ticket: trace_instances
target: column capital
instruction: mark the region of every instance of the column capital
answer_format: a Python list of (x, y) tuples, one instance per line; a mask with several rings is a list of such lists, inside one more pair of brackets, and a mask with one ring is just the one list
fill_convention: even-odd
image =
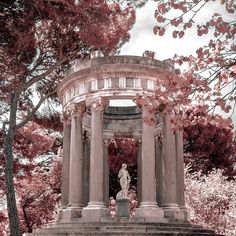
[(87, 107), (91, 110), (101, 110), (101, 111), (105, 109), (108, 106), (109, 102), (108, 100), (102, 97), (87, 97), (85, 101)]
[(72, 103), (67, 109), (67, 111), (71, 117), (82, 116), (86, 109), (84, 108), (86, 108), (84, 103)]
[(60, 114), (60, 120), (64, 125), (72, 123), (71, 122), (71, 117), (67, 110), (66, 110), (61, 113), (63, 114)]

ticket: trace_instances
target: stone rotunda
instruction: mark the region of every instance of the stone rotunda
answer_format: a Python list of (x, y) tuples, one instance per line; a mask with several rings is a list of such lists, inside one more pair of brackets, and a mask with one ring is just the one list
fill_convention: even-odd
[[(144, 106), (119, 107), (109, 106), (109, 101), (119, 99), (133, 99), (139, 95), (153, 96), (155, 92), (155, 85), (157, 80), (162, 79), (176, 72), (169, 60), (159, 61), (154, 59), (154, 53), (149, 51), (144, 52), (143, 57), (131, 56), (114, 56), (104, 57), (101, 52), (96, 51), (91, 54), (90, 60), (74, 62), (70, 71), (58, 87), (58, 95), (63, 107), (64, 137), (63, 144), (62, 183), (61, 206), (56, 222), (48, 225), (44, 228), (35, 230), (35, 235), (150, 235), (214, 235), (213, 231), (207, 231), (198, 226), (194, 226), (189, 223), (189, 215), (184, 202), (183, 138), (181, 132), (173, 133), (170, 124), (170, 118), (168, 114), (162, 115), (157, 109), (154, 115), (158, 117), (158, 123), (151, 126), (144, 120), (151, 115), (149, 107), (155, 108), (154, 104), (150, 103)], [(137, 140), (139, 144), (139, 149), (137, 157), (137, 165), (138, 181), (137, 185), (139, 205), (136, 210), (134, 218), (120, 217), (110, 218), (108, 206), (109, 192), (109, 174), (107, 145), (109, 140), (117, 136), (122, 137), (131, 137)]]

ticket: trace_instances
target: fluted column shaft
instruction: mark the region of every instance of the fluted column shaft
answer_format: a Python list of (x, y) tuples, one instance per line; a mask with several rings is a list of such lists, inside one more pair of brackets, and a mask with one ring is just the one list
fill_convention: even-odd
[(157, 202), (157, 203), (160, 207), (162, 204), (162, 195), (163, 187), (162, 189), (163, 181), (162, 176), (163, 172), (163, 168), (162, 153), (162, 142), (161, 137), (157, 137), (155, 141), (156, 141), (156, 182), (157, 180), (156, 187), (156, 192), (157, 198), (156, 196)]
[[(136, 209), (136, 218), (142, 217), (141, 218), (151, 219), (157, 222), (163, 222), (164, 218), (164, 211), (157, 206), (156, 197), (156, 184), (155, 161), (155, 142), (154, 133), (155, 125), (150, 124), (146, 121), (151, 118), (154, 114), (150, 112), (148, 107), (142, 106), (142, 141), (141, 160), (142, 164), (141, 165), (141, 198), (142, 200), (140, 204), (139, 208)], [(154, 106), (151, 104), (152, 111)]]
[(155, 147), (154, 130), (154, 126), (147, 123), (145, 120), (148, 116), (151, 116), (151, 113), (147, 111), (147, 110), (143, 108), (142, 111), (142, 201), (140, 205), (140, 207), (145, 206), (157, 206), (156, 199), (156, 194), (155, 167)]
[(138, 144), (137, 161), (137, 178), (138, 176), (137, 187), (138, 201), (139, 205), (142, 201), (142, 151), (141, 136), (139, 140), (138, 139)]
[(103, 110), (106, 105), (105, 101), (101, 98), (91, 98), (86, 101), (87, 106), (90, 107), (91, 113), (91, 134), (90, 157), (90, 175), (89, 198), (89, 202), (87, 207), (83, 208), (82, 217), (87, 218), (91, 218), (96, 221), (100, 221), (100, 218), (109, 216), (109, 209), (105, 207), (104, 198), (104, 160), (103, 137)]
[(183, 132), (181, 131), (177, 131), (175, 135), (176, 147), (176, 159), (177, 177), (177, 202), (179, 205), (180, 209), (182, 213), (182, 219), (187, 222), (191, 221), (190, 220), (190, 217), (189, 212), (185, 205), (184, 182), (184, 168), (183, 149)]
[(104, 174), (104, 184), (103, 182), (104, 186), (103, 188), (104, 190), (104, 202), (106, 206), (108, 206), (109, 198), (109, 169), (108, 156), (109, 158), (108, 153), (108, 140), (104, 140), (103, 148), (104, 152), (104, 172), (103, 170)]
[(102, 132), (103, 128), (103, 112), (101, 109), (95, 110), (97, 109), (91, 109), (91, 137), (90, 170), (90, 198), (89, 205), (104, 205), (103, 198), (103, 136)]
[(109, 210), (105, 207), (104, 198), (104, 160), (103, 137), (103, 110), (107, 105), (107, 101), (100, 97), (95, 98), (87, 98), (86, 102), (87, 107), (91, 110), (91, 124), (90, 161), (90, 170), (89, 197), (89, 201), (88, 206), (83, 209), (82, 216), (86, 218), (93, 218), (93, 220), (97, 219), (98, 220), (102, 217), (109, 215)]
[(170, 117), (169, 113), (164, 115), (163, 128), (163, 145), (162, 149), (163, 165), (163, 186), (162, 205), (163, 207), (174, 208), (178, 208), (177, 199), (177, 183), (176, 162), (175, 137), (174, 135), (171, 126)]
[(182, 131), (177, 131), (175, 135), (176, 148), (176, 152), (177, 178), (177, 191), (178, 195), (177, 197), (177, 201), (180, 207), (184, 207), (185, 206), (184, 189), (184, 169), (183, 150), (183, 135)]
[(70, 171), (69, 192), (69, 205), (72, 207), (79, 207), (79, 208), (83, 206), (83, 169), (82, 171), (83, 163), (83, 146), (82, 125), (82, 116), (84, 109), (83, 107), (75, 106), (73, 109), (71, 119), (71, 135), (70, 156)]
[(90, 175), (89, 177), (90, 159), (90, 141), (87, 136), (87, 138), (84, 142), (84, 163), (83, 167), (84, 171), (84, 200), (84, 206), (87, 206), (89, 201), (89, 181)]
[(69, 201), (69, 176), (70, 158), (70, 148), (71, 130), (71, 123), (69, 119), (67, 118), (68, 119), (64, 119), (63, 130), (63, 148), (62, 167), (62, 177), (61, 196), (61, 207), (64, 208), (68, 205)]

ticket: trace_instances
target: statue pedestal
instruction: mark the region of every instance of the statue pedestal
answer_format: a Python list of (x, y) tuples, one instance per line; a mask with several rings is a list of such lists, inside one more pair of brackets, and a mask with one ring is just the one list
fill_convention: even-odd
[(120, 217), (130, 217), (129, 204), (129, 199), (127, 198), (121, 198), (116, 200), (117, 204), (117, 216)]

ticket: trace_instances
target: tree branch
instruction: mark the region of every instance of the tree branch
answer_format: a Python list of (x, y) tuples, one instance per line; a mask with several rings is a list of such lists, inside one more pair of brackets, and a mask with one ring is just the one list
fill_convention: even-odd
[(24, 120), (17, 125), (16, 124), (15, 129), (18, 129), (22, 127), (29, 122), (32, 117), (44, 101), (50, 96), (56, 92), (56, 89), (54, 89), (54, 90), (47, 94), (48, 95), (41, 96), (41, 97), (38, 103), (37, 104), (32, 110), (26, 117)]
[(22, 92), (28, 88), (35, 83), (41, 80), (51, 73), (58, 67), (63, 63), (71, 57), (69, 56), (67, 57), (66, 57), (61, 60), (60, 60), (52, 66), (45, 72), (39, 75), (32, 78), (32, 79), (25, 83), (21, 85), (16, 89), (16, 93), (20, 94)]

